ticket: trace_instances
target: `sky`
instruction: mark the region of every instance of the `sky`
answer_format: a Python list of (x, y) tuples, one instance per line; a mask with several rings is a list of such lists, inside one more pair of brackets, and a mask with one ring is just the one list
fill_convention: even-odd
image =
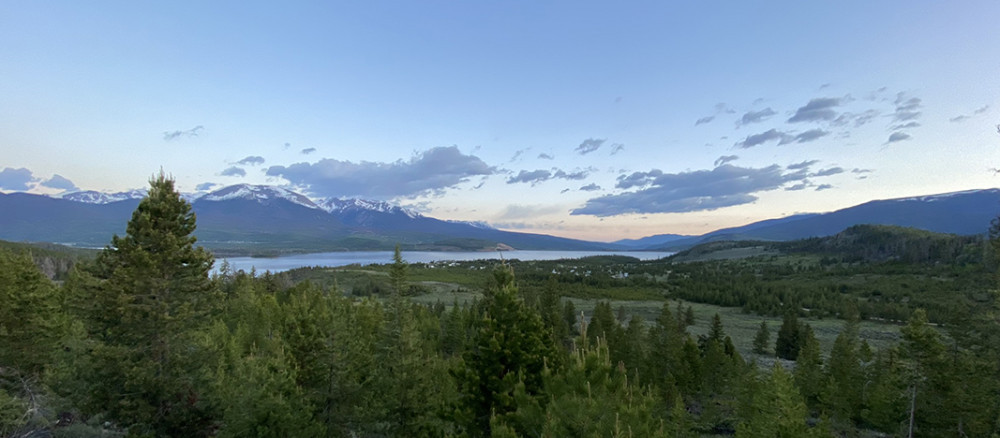
[(725, 2), (715, 1), (370, 1), (362, 2), (164, 2), (104, 1), (0, 2), (0, 191), (56, 194), (79, 190), (115, 192), (144, 187), (160, 169), (173, 176), (181, 192), (207, 191), (238, 183), (281, 185), (314, 198), (347, 197), (387, 200), (440, 219), (484, 221), (502, 229), (602, 241), (669, 233), (696, 234), (799, 213), (832, 211), (872, 200), (998, 187), (1000, 170), (1000, 1), (952, 1)]

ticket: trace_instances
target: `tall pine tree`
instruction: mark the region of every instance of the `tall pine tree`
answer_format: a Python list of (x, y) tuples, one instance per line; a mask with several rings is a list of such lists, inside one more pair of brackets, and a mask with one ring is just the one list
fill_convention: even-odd
[(207, 385), (200, 381), (209, 365), (200, 342), (220, 303), (219, 294), (208, 277), (213, 261), (211, 254), (195, 244), (196, 219), (189, 203), (175, 190), (174, 181), (161, 173), (153, 179), (147, 196), (141, 200), (128, 224), (125, 237), (114, 236), (110, 245), (101, 252), (92, 266), (77, 273), (70, 285), (76, 307), (90, 336), (91, 345), (79, 352), (82, 366), (76, 377), (90, 383), (86, 394), (74, 394), (74, 398), (82, 397), (81, 404), (96, 413), (103, 411), (113, 420), (130, 428), (130, 433), (145, 435), (199, 436), (211, 433), (211, 420), (202, 391)]

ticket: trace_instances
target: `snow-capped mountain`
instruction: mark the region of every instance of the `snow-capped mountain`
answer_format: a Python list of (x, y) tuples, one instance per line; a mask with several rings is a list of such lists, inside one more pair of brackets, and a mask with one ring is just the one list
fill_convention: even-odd
[(372, 211), (382, 213), (397, 214), (401, 214), (411, 218), (417, 218), (423, 216), (418, 213), (383, 201), (366, 200), (354, 198), (345, 199), (335, 198), (332, 198), (321, 201), (317, 205), (322, 209), (332, 214), (343, 213), (350, 213), (360, 211)]
[(262, 185), (239, 184), (237, 185), (229, 186), (209, 193), (202, 196), (197, 199), (198, 202), (210, 201), (211, 202), (224, 201), (237, 199), (252, 200), (266, 204), (273, 200), (281, 199), (310, 208), (315, 209), (320, 208), (311, 200), (305, 196), (284, 188)]
[(133, 199), (141, 199), (147, 195), (147, 189), (134, 189), (125, 192), (109, 193), (95, 191), (91, 190), (75, 192), (63, 194), (57, 197), (63, 199), (90, 204), (99, 204), (99, 205)]

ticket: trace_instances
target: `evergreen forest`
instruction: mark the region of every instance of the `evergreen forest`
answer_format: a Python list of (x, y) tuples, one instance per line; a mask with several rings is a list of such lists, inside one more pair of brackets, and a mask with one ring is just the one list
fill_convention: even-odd
[(855, 226), (834, 237), (790, 242), (716, 242), (652, 262), (611, 255), (575, 261), (407, 264), (399, 252), (383, 266), (300, 269), (280, 274), (234, 271), (196, 243), (194, 215), (169, 178), (160, 173), (133, 214), (125, 232), (95, 254), (10, 244), (0, 247), (0, 437), (710, 437), (765, 437), (1000, 436), (1000, 321), (996, 283), (999, 238), (949, 236), (893, 227)]

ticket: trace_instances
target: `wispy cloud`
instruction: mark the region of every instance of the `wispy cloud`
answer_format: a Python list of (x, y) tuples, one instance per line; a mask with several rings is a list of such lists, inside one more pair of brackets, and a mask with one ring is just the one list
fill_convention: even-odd
[(724, 156), (721, 156), (715, 160), (714, 165), (716, 167), (737, 160), (739, 157), (736, 155), (728, 155)]
[(315, 163), (298, 163), (287, 166), (270, 166), (266, 172), (266, 176), (281, 177), (296, 185), (306, 187), (310, 194), (319, 197), (359, 196), (384, 199), (433, 193), (452, 187), (472, 177), (495, 174), (496, 169), (475, 156), (462, 154), (456, 146), (433, 148), (415, 155), (407, 161), (400, 160), (392, 163), (362, 161), (358, 163), (333, 159), (323, 159)]
[(838, 115), (834, 108), (838, 107), (841, 103), (842, 99), (838, 98), (815, 98), (810, 100), (807, 104), (797, 109), (794, 115), (786, 121), (790, 123), (807, 122), (828, 121), (832, 121), (836, 119)]
[(803, 143), (810, 142), (830, 134), (830, 132), (819, 129), (811, 129), (796, 135), (794, 137), (793, 141), (796, 143)]
[(205, 182), (200, 184), (199, 184), (194, 188), (198, 191), (209, 191), (214, 187), (218, 185), (218, 184), (211, 182)]
[(187, 137), (195, 137), (199, 135), (200, 131), (204, 129), (203, 125), (199, 125), (187, 130), (183, 130), (167, 131), (163, 132), (163, 139), (166, 141), (171, 141)]
[(555, 158), (554, 156), (547, 153), (540, 153), (537, 158), (539, 159), (554, 160)]
[(706, 116), (696, 120), (695, 125), (696, 126), (709, 123), (713, 121), (715, 118), (715, 116)]
[(317, 149), (313, 147), (309, 147), (311, 148), (306, 148), (301, 150), (300, 153), (306, 155), (316, 152)]
[(620, 143), (615, 143), (611, 144), (611, 150), (610, 155), (615, 155), (625, 149), (625, 145)]
[(758, 111), (750, 111), (744, 114), (736, 125), (745, 125), (753, 123), (758, 123), (768, 119), (777, 113), (769, 107)]
[(789, 134), (779, 131), (776, 129), (771, 129), (761, 133), (749, 135), (743, 140), (736, 143), (734, 146), (745, 149), (756, 146), (773, 141), (777, 141), (781, 144), (785, 144), (793, 138)]
[(591, 183), (586, 185), (579, 188), (580, 191), (596, 191), (601, 190), (601, 187), (595, 183)]
[(984, 113), (988, 111), (990, 107), (988, 104), (973, 110), (972, 114), (964, 114), (953, 117), (948, 120), (954, 122), (962, 122), (972, 118), (973, 117)]
[(232, 166), (224, 170), (219, 174), (222, 176), (231, 176), (246, 177), (246, 171), (240, 167)]
[(585, 170), (577, 170), (569, 172), (555, 168), (551, 170), (542, 169), (527, 171), (529, 170), (522, 170), (516, 175), (512, 176), (507, 179), (507, 184), (526, 183), (535, 184), (553, 179), (576, 180), (584, 180), (590, 173)]
[(236, 164), (243, 165), (259, 165), (264, 163), (265, 159), (260, 156), (248, 156), (236, 162)]
[(915, 97), (908, 97), (904, 92), (899, 92), (895, 101), (895, 111), (893, 115), (893, 120), (898, 123), (908, 122), (919, 118), (922, 114), (922, 99)]
[(890, 134), (886, 144), (893, 143), (910, 139), (911, 137), (910, 135), (904, 132), (894, 132)]
[(597, 150), (605, 143), (606, 139), (600, 139), (590, 138), (583, 141), (580, 145), (575, 148), (575, 152), (581, 155), (585, 155), (593, 152)]

